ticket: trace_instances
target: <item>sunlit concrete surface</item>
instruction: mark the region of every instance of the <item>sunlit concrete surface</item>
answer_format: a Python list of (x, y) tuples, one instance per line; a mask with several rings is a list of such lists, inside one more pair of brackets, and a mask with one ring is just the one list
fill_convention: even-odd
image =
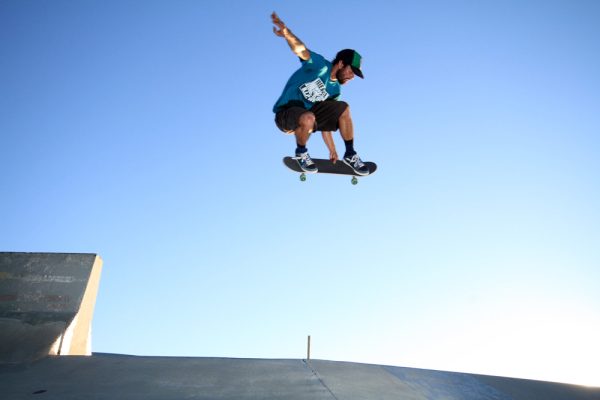
[(193, 399), (285, 399), (292, 400), (349, 399), (408, 399), (421, 400), (430, 399), (493, 400), (585, 400), (600, 399), (600, 390), (564, 384), (395, 367), (315, 360), (286, 360), (150, 357), (140, 357), (124, 355), (95, 354), (90, 357), (81, 356), (51, 357), (31, 363), (0, 365), (0, 391), (3, 399), (144, 399), (148, 400)]

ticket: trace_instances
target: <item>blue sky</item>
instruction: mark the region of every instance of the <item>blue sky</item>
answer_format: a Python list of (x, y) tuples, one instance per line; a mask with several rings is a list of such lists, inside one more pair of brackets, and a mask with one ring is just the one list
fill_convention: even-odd
[[(0, 248), (4, 251), (92, 252), (102, 255), (104, 267), (94, 320), (93, 351), (145, 355), (304, 358), (307, 334), (313, 337), (313, 358), (397, 365), (600, 385), (595, 368), (600, 355), (600, 112), (600, 3), (593, 1), (372, 1), (288, 2), (278, 1), (3, 1), (0, 5)], [(343, 97), (352, 107), (359, 155), (380, 165), (376, 174), (353, 187), (345, 176), (311, 176), (304, 184), (280, 162), (295, 149), (293, 139), (277, 132), (271, 110), (289, 75), (300, 65), (283, 40), (273, 34), (269, 15), (274, 10), (311, 49), (331, 59), (341, 48), (356, 48), (363, 56), (364, 80), (354, 80), (343, 88)], [(328, 155), (319, 134), (308, 143), (313, 158)], [(338, 151), (344, 146), (336, 133)]]

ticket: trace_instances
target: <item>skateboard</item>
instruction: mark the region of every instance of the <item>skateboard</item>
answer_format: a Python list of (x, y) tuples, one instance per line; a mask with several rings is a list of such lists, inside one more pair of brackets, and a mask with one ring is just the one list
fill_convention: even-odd
[[(313, 158), (312, 160), (317, 166), (318, 170), (317, 174), (326, 173), (352, 176), (351, 183), (355, 186), (358, 182), (358, 177), (360, 177), (352, 168), (340, 160), (335, 163), (328, 159), (317, 159)], [(296, 159), (292, 157), (283, 157), (283, 164), (291, 170), (300, 173), (300, 181), (306, 181), (306, 175), (308, 174), (301, 169)], [(369, 176), (375, 172), (377, 168), (376, 164), (372, 162), (363, 162), (368, 167), (370, 174), (364, 176)]]

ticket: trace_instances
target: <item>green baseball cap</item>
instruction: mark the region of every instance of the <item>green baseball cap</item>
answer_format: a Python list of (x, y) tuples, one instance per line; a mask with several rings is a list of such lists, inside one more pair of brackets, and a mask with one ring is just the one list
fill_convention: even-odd
[(350, 65), (354, 73), (359, 77), (364, 79), (363, 73), (361, 69), (362, 56), (356, 51), (352, 49), (344, 49), (339, 52), (336, 56), (336, 61), (342, 60), (345, 65)]

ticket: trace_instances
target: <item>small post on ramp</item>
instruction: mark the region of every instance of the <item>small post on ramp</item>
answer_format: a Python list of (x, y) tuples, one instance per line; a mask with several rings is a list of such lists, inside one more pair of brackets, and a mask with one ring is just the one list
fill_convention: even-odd
[(310, 360), (311, 350), (311, 337), (312, 336), (308, 335), (307, 346), (307, 358), (308, 362)]

